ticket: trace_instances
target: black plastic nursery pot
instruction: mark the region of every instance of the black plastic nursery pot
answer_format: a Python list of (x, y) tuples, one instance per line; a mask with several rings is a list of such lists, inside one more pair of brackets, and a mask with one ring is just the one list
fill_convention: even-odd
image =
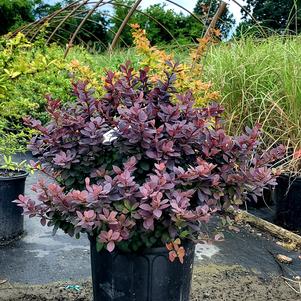
[(0, 176), (0, 241), (8, 241), (15, 238), (23, 233), (23, 221), (22, 208), (18, 207), (13, 201), (18, 198), (19, 194), (24, 194), (25, 186), (25, 181), (28, 174), (24, 171), (21, 171), (12, 176)]
[(288, 175), (281, 175), (277, 180), (278, 185), (275, 188), (272, 194), (276, 207), (275, 223), (287, 229), (292, 230), (301, 230), (301, 177), (292, 177)]
[(105, 249), (98, 253), (96, 249), (96, 240), (90, 237), (91, 249), (91, 262), (92, 270), (93, 292), (94, 301), (188, 301), (190, 290), (192, 274), (194, 255), (194, 244), (190, 242), (185, 245), (186, 254), (184, 258), (184, 263), (182, 264), (176, 259), (173, 263), (168, 260), (168, 252), (166, 248), (156, 248), (145, 250), (142, 254), (124, 253), (117, 251), (110, 253)]

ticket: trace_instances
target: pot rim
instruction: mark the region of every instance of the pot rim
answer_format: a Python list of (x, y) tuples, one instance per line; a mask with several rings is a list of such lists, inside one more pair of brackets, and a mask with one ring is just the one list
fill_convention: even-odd
[[(123, 254), (139, 255), (158, 254), (167, 253), (169, 252), (165, 246), (161, 246), (163, 247), (146, 248), (138, 252), (125, 252), (118, 249), (118, 252), (125, 253)], [(185, 239), (187, 240), (183, 240), (183, 245), (186, 247), (193, 247), (197, 244), (191, 240)], [(88, 234), (88, 238), (92, 243), (96, 243), (96, 237)], [(116, 252), (115, 250), (111, 253), (115, 253)]]
[[(20, 169), (19, 174), (18, 174), (11, 176), (1, 176), (0, 174), (0, 181), (10, 181), (26, 178), (29, 174), (29, 173), (23, 170), (21, 170)], [(5, 169), (0, 169), (0, 171), (3, 170)]]

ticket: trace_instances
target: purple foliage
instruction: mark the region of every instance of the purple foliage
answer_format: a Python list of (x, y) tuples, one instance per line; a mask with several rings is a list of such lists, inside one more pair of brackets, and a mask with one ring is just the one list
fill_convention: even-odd
[[(128, 63), (120, 68), (121, 76), (108, 71), (105, 83), (106, 95), (99, 100), (93, 99), (93, 91), (87, 88), (87, 82), (76, 83), (72, 86), (77, 99), (76, 103), (62, 106), (59, 101), (48, 98), (48, 111), (53, 121), (45, 126), (29, 117), (25, 120), (26, 124), (39, 132), (29, 145), (30, 150), (39, 157), (42, 170), (56, 179), (56, 183), (48, 184), (40, 180), (33, 188), (39, 198), (37, 203), (24, 196), (20, 196), (16, 203), (24, 209), (24, 213), (33, 216), (39, 216), (43, 224), (63, 229), (71, 235), (85, 232), (98, 238), (98, 246), (105, 246), (110, 252), (116, 247), (127, 250), (135, 250), (146, 247), (161, 246), (178, 238), (196, 238), (200, 223), (208, 221), (211, 214), (223, 207), (241, 204), (250, 193), (260, 196), (265, 185), (275, 185), (276, 181), (269, 164), (284, 155), (283, 146), (267, 151), (262, 151), (259, 144), (260, 126), (256, 125), (254, 129), (247, 129), (241, 136), (235, 137), (229, 136), (223, 127), (222, 116), (223, 110), (219, 104), (213, 104), (204, 108), (195, 108), (193, 96), (190, 91), (178, 95), (173, 85), (175, 73), (166, 74), (167, 80), (153, 85), (148, 79), (147, 68), (136, 73)], [(110, 142), (106, 137), (109, 132), (112, 136)]]

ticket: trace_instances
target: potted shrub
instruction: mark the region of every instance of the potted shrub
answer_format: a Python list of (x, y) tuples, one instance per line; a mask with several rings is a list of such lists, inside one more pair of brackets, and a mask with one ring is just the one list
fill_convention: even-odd
[(169, 63), (170, 71), (166, 73), (166, 82), (149, 82), (147, 68), (136, 73), (128, 63), (120, 68), (120, 73), (107, 72), (104, 88), (107, 93), (99, 100), (93, 99), (93, 90), (88, 88), (88, 83), (80, 82), (72, 85), (77, 102), (63, 106), (59, 102), (48, 97), (48, 110), (52, 121), (44, 127), (40, 121), (29, 118), (25, 119), (26, 124), (39, 132), (29, 145), (30, 150), (40, 158), (35, 166), (53, 178), (50, 184), (41, 179), (32, 189), (37, 193), (38, 203), (21, 194), (16, 203), (30, 216), (40, 217), (42, 224), (62, 229), (70, 235), (78, 236), (82, 233), (87, 233), (91, 243), (91, 256), (94, 300), (140, 300), (166, 300), (171, 301), (188, 300), (192, 270), (195, 243), (200, 232), (200, 225), (207, 222), (211, 214), (232, 204), (239, 205), (249, 193), (260, 195), (264, 186), (277, 184), (268, 163), (283, 155), (283, 146), (263, 152), (258, 143), (261, 128), (247, 129), (240, 137), (231, 137), (225, 133), (221, 116), (223, 110), (217, 103), (204, 108), (195, 108), (193, 96), (190, 91), (179, 95), (173, 86), (176, 76), (174, 70), (178, 67)]
[(301, 165), (300, 166), (301, 149), (288, 155), (285, 159), (281, 161), (278, 167), (283, 173), (277, 179), (278, 184), (273, 191), (272, 196), (274, 202), (276, 206), (275, 215), (275, 222), (280, 225), (290, 230), (294, 230), (301, 231), (301, 179), (300, 175)]
[(13, 161), (11, 156), (3, 155), (3, 162), (0, 166), (0, 245), (3, 241), (6, 243), (15, 238), (19, 236), (23, 233), (23, 220), (22, 209), (12, 202), (21, 194), (24, 194), (25, 186), (25, 181), (28, 174), (27, 170), (27, 164), (25, 160), (19, 163)]
[[(20, 162), (21, 155), (26, 151), (26, 145), (30, 137), (32, 137), (32, 131), (23, 127), (22, 124), (22, 120), (18, 119), (16, 112), (12, 112), (11, 108), (6, 106), (6, 102), (1, 102), (0, 123), (0, 243), (4, 242), (7, 243), (12, 239), (14, 239), (23, 233), (23, 219), (22, 210), (16, 204), (12, 203), (19, 195), (24, 193), (25, 181), (29, 171), (32, 171), (25, 160)], [(19, 157), (17, 161), (12, 160), (17, 157)], [(17, 110), (20, 110), (20, 103)]]

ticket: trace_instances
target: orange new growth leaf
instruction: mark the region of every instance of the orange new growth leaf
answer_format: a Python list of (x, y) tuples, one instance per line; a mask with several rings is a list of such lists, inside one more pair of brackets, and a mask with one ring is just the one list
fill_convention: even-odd
[(178, 238), (168, 243), (166, 243), (166, 248), (170, 251), (169, 254), (169, 259), (172, 263), (176, 258), (179, 258), (179, 260), (183, 265), (185, 255), (185, 251), (184, 247), (180, 246), (181, 244), (181, 240)]
[(183, 264), (184, 261), (185, 251), (184, 247), (180, 247), (177, 252), (177, 256), (178, 256), (180, 262)]
[(172, 243), (176, 246), (176, 245), (180, 245), (181, 244), (181, 240), (178, 238)]
[(172, 242), (170, 243), (166, 243), (166, 246), (167, 250), (171, 251), (172, 249), (173, 251), (173, 246)]
[(295, 159), (297, 159), (301, 158), (301, 149), (298, 150), (293, 153), (293, 158)]
[(172, 263), (177, 257), (177, 253), (175, 251), (171, 251), (170, 253), (169, 251), (169, 259)]
[[(190, 62), (179, 64), (175, 70), (177, 77), (175, 84), (174, 84), (178, 91), (181, 92), (191, 90), (195, 98), (195, 107), (202, 106), (208, 102), (217, 100), (219, 97), (219, 92), (212, 90), (212, 84), (209, 82), (203, 82), (201, 79), (203, 66), (199, 63), (201, 58), (205, 55), (209, 44), (213, 44), (215, 42), (215, 38), (220, 34), (219, 30), (212, 30), (210, 36), (198, 39), (199, 44), (197, 48), (192, 50), (189, 57)], [(168, 61), (175, 65), (175, 61), (172, 54), (168, 54), (163, 50), (158, 49), (156, 46), (151, 46), (150, 42), (147, 38), (146, 31), (140, 28), (139, 24), (132, 24), (131, 26), (135, 47), (139, 55), (142, 55), (144, 59), (140, 62), (141, 66), (149, 66), (151, 71), (150, 78), (152, 82), (156, 82), (159, 80), (164, 80), (166, 76), (165, 71), (170, 71), (170, 67), (165, 63)]]

